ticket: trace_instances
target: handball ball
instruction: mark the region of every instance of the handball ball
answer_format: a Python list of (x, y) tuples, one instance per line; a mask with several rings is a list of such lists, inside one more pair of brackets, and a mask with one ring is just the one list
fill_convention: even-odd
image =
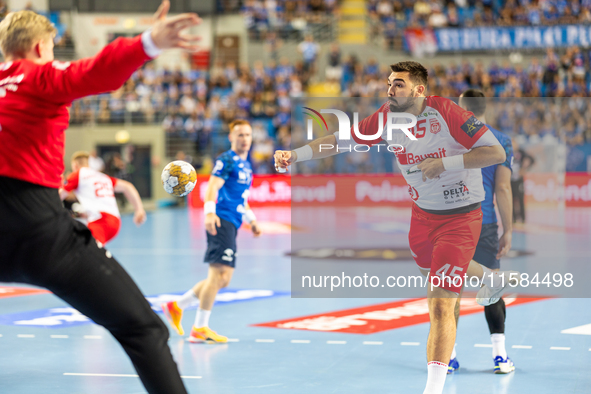
[(165, 191), (168, 193), (178, 197), (183, 197), (190, 193), (194, 188), (196, 184), (196, 172), (192, 165), (184, 161), (177, 160), (170, 163), (165, 167), (161, 175), (162, 183)]

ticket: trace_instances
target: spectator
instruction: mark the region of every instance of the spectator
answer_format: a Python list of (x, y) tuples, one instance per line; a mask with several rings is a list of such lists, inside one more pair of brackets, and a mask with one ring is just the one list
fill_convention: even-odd
[(319, 53), (320, 47), (316, 42), (315, 44), (312, 34), (308, 34), (305, 36), (305, 40), (298, 45), (298, 52), (302, 55), (306, 72), (313, 72), (315, 62)]
[(325, 75), (327, 80), (332, 81), (340, 80), (342, 75), (341, 58), (341, 51), (338, 43), (335, 42), (331, 44), (330, 50), (328, 54), (328, 63), (326, 68)]
[(447, 19), (446, 15), (442, 12), (441, 7), (437, 4), (435, 4), (431, 6), (432, 12), (428, 20), (428, 23), (429, 27), (436, 28), (446, 27), (448, 22)]
[(516, 222), (520, 221), (521, 223), (525, 223), (525, 207), (524, 198), (525, 194), (524, 187), (524, 174), (529, 171), (535, 162), (533, 157), (526, 152), (525, 150), (521, 149), (517, 140), (513, 138), (512, 142), (514, 154), (514, 161), (512, 167), (511, 186), (513, 194), (513, 221)]

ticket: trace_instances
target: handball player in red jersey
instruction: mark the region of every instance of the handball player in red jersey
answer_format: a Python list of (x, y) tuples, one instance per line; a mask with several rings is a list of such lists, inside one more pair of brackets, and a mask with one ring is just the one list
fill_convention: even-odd
[(116, 90), (140, 67), (165, 49), (178, 48), (195, 51), (197, 38), (180, 32), (200, 23), (197, 14), (183, 14), (167, 19), (170, 3), (164, 0), (155, 15), (155, 22), (151, 29), (134, 38), (118, 38), (93, 57), (65, 63), (54, 61), (53, 42), (56, 30), (46, 18), (30, 11), (21, 11), (8, 14), (0, 24), (0, 48), (6, 60), (0, 64), (0, 281), (26, 283), (47, 288), (89, 318), (108, 329), (126, 351), (147, 391), (152, 394), (182, 394), (187, 393), (167, 343), (169, 335), (165, 324), (153, 311), (134, 281), (111, 255), (98, 246), (87, 227), (73, 219), (63, 207), (58, 192), (64, 167), (64, 139), (69, 120), (69, 107), (72, 101), (85, 96)]
[[(442, 394), (456, 335), (455, 310), (466, 279), (474, 277), (480, 279), (486, 274), (484, 284), (478, 294), (477, 301), (483, 305), (492, 303), (509, 284), (509, 272), (496, 272), (471, 261), (479, 238), (482, 220), (481, 201), (485, 198), (480, 168), (505, 162), (505, 151), (491, 131), (470, 112), (463, 109), (449, 99), (425, 95), (429, 74), (423, 65), (410, 60), (391, 65), (391, 73), (388, 78), (388, 99), (375, 113), (359, 122), (358, 131), (364, 138), (360, 138), (352, 127), (351, 134), (356, 144), (371, 146), (385, 142), (396, 157), (398, 165), (407, 183), (410, 196), (413, 201), (409, 242), (411, 253), (423, 275), (428, 276), (428, 303), (431, 326), (427, 343), (428, 378), (423, 394)], [(295, 162), (325, 158), (351, 149), (351, 144), (336, 133), (313, 141), (293, 151), (275, 151), (275, 166), (280, 170)], [(407, 129), (414, 139), (399, 130), (387, 135), (388, 113), (400, 114), (392, 116), (398, 126), (409, 122), (407, 114), (413, 115), (417, 124)]]

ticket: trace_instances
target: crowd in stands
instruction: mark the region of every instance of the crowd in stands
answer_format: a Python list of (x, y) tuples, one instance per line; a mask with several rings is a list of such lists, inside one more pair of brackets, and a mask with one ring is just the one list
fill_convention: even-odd
[(340, 0), (245, 0), (243, 5), (240, 10), (244, 18), (251, 39), (259, 39), (266, 38), (268, 33), (276, 34), (278, 38), (286, 39), (292, 37), (298, 39), (303, 37), (304, 31), (308, 31), (313, 29), (315, 25), (322, 25), (330, 22), (338, 8)]
[(591, 23), (591, 1), (585, 0), (442, 0), (368, 0), (368, 12), (374, 18), (385, 24), (391, 22), (408, 26), (416, 26), (436, 28), (444, 27), (512, 26), (523, 25), (530, 26), (564, 24)]
[(530, 26), (568, 24), (591, 24), (591, 0), (412, 0), (368, 0), (368, 11), (371, 22), (371, 38), (383, 37), (386, 43), (386, 48), (402, 48), (401, 39), (406, 28), (420, 29), (429, 28), (433, 29), (447, 27), (452, 28), (494, 26)]
[[(254, 130), (253, 162), (258, 173), (272, 172), (271, 159), (274, 149), (290, 147), (291, 113), (292, 99), (304, 96), (309, 79), (315, 69), (300, 61), (295, 64), (283, 57), (278, 64), (272, 61), (265, 65), (259, 60), (252, 68), (231, 63), (215, 63), (208, 74), (202, 71), (157, 70), (151, 62), (134, 74), (124, 87), (115, 92), (77, 101), (73, 105), (71, 112), (71, 123), (155, 123), (161, 123), (169, 139), (185, 140), (193, 144), (197, 153), (215, 155), (227, 148), (227, 123), (234, 118), (247, 118), (252, 121)], [(546, 56), (523, 65), (505, 63), (486, 66), (479, 62), (471, 63), (467, 61), (446, 66), (436, 65), (430, 68), (429, 94), (456, 98), (465, 90), (471, 87), (481, 88), (488, 97), (591, 97), (590, 49), (570, 48), (560, 55), (549, 49)], [(363, 62), (351, 55), (341, 61), (339, 45), (334, 44), (328, 54), (330, 67), (326, 71), (329, 80), (341, 82), (341, 97), (385, 97), (385, 81), (390, 72), (388, 65), (379, 65), (374, 58)], [(568, 131), (550, 133), (572, 146), (591, 141), (591, 122), (571, 116)], [(548, 133), (541, 129), (524, 127), (509, 132), (528, 135), (534, 132), (543, 137)]]

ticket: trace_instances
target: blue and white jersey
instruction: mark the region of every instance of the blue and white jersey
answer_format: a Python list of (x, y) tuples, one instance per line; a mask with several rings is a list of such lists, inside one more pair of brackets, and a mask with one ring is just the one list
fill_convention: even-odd
[(497, 219), (494, 204), (495, 178), (496, 169), (498, 165), (505, 166), (511, 169), (513, 162), (513, 150), (511, 140), (508, 136), (488, 125), (486, 125), (493, 133), (505, 150), (506, 156), (506, 161), (500, 164), (493, 165), (488, 167), (482, 168), (482, 176), (485, 193), (485, 199), (481, 202), (481, 207), (483, 214), (483, 224), (496, 223)]
[(242, 216), (245, 212), (245, 205), (248, 200), (249, 191), (252, 181), (252, 169), (249, 162), (241, 159), (234, 151), (228, 150), (220, 155), (216, 160), (212, 173), (212, 175), (225, 179), (225, 183), (219, 191), (216, 207), (216, 212), (219, 217), (231, 222), (238, 228), (242, 225)]

